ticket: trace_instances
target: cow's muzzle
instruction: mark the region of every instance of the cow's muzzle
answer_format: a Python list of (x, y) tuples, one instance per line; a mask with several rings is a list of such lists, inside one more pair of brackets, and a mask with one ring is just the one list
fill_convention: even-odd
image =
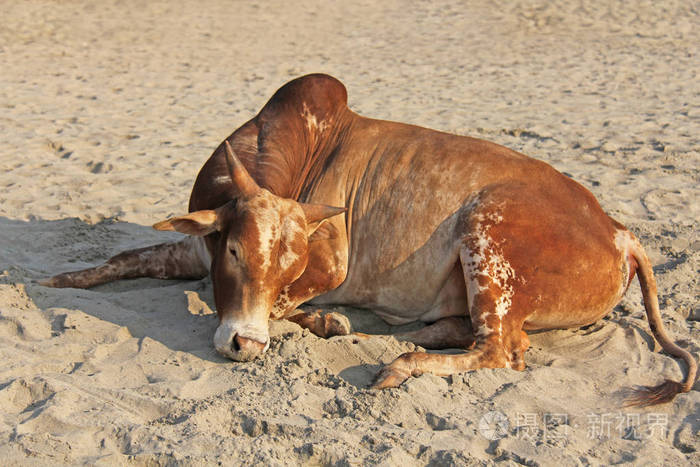
[(241, 362), (253, 360), (263, 354), (267, 349), (269, 345), (269, 336), (266, 329), (259, 329), (261, 326), (240, 326), (230, 322), (220, 323), (214, 337), (214, 344), (217, 352), (223, 356), (232, 360)]
[(231, 345), (231, 356), (229, 357), (236, 361), (251, 361), (263, 354), (267, 347), (267, 343), (260, 342), (256, 340), (237, 335), (233, 339)]

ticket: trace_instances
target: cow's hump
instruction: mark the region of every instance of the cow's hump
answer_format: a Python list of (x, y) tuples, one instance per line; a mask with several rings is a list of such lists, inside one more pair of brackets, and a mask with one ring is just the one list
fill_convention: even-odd
[(345, 87), (337, 78), (324, 74), (309, 74), (291, 81), (280, 88), (271, 98), (259, 114), (259, 118), (266, 120), (273, 118), (278, 118), (283, 114), (297, 115), (307, 113), (314, 116), (319, 121), (331, 118), (347, 107), (347, 92)]

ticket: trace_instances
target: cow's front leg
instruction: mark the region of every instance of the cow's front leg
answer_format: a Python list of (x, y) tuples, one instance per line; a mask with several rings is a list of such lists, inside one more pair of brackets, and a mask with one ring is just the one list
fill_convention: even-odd
[(313, 298), (336, 288), (345, 280), (347, 269), (347, 243), (337, 227), (330, 223), (321, 226), (312, 236), (309, 243), (309, 258), (307, 266), (303, 274), (293, 283), (283, 288), (273, 308), (273, 316), (277, 319), (284, 318), (296, 323), (320, 337), (326, 338), (338, 335), (348, 335), (351, 331), (350, 321), (340, 313), (333, 312), (322, 315), (319, 311), (308, 313), (301, 311), (297, 307)]
[(203, 240), (196, 237), (188, 237), (176, 242), (170, 242), (123, 252), (111, 258), (103, 264), (95, 267), (78, 271), (64, 273), (39, 281), (40, 285), (59, 288), (71, 287), (76, 288), (88, 288), (109, 282), (124, 279), (131, 279), (141, 277), (150, 277), (162, 279), (199, 279), (207, 276), (211, 260)]
[(310, 314), (299, 310), (299, 312), (285, 318), (288, 320), (297, 323), (303, 328), (308, 329), (315, 335), (323, 338), (327, 338), (340, 335), (349, 335), (352, 329), (350, 322), (347, 317), (339, 313), (333, 312), (322, 315), (318, 309)]

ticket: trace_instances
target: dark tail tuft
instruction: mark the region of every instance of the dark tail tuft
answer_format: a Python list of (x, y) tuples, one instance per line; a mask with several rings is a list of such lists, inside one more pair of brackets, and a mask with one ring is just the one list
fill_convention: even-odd
[(685, 392), (682, 383), (666, 379), (662, 384), (655, 386), (639, 386), (632, 390), (631, 394), (625, 398), (624, 407), (647, 407), (669, 402), (673, 400), (678, 393)]

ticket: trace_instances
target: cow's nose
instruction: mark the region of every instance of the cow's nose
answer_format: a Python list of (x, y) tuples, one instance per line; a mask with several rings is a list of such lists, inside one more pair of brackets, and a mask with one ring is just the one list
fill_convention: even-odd
[(249, 361), (255, 359), (265, 351), (266, 344), (239, 335), (235, 335), (231, 343), (231, 348), (233, 352), (233, 359), (237, 361)]

